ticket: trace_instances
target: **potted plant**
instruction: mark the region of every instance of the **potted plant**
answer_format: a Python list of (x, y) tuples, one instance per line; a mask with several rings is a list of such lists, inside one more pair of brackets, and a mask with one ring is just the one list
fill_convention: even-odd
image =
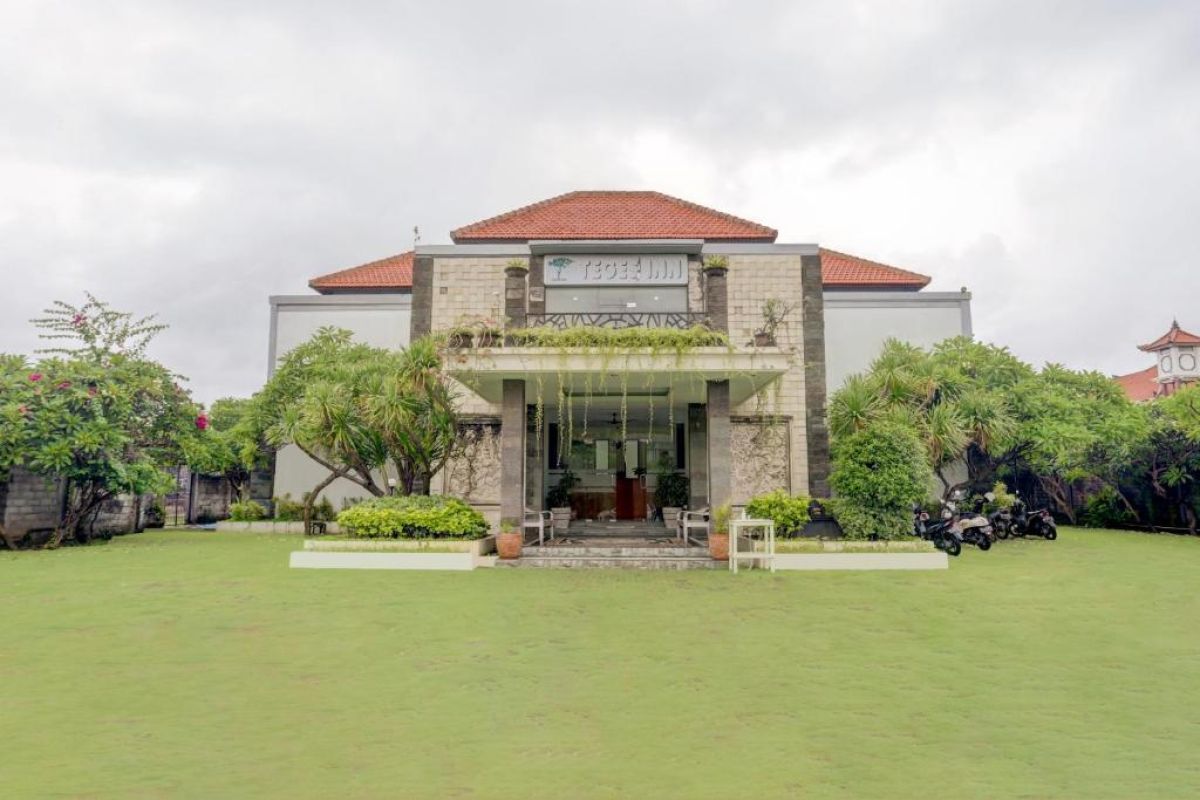
[(474, 332), (475, 346), (481, 348), (492, 347), (498, 344), (501, 339), (501, 335), (498, 323), (494, 320), (489, 318), (480, 320)]
[(505, 273), (507, 277), (523, 277), (529, 272), (528, 263), (522, 259), (509, 259), (505, 265)]
[(712, 255), (704, 257), (702, 264), (702, 270), (706, 275), (711, 274), (718, 276), (726, 274), (728, 267), (728, 258), (723, 255)]
[(754, 333), (754, 346), (759, 347), (775, 346), (777, 330), (787, 317), (795, 308), (794, 304), (787, 303), (776, 297), (767, 299), (762, 309), (763, 326)]
[(557, 484), (547, 494), (547, 503), (551, 511), (553, 525), (556, 533), (566, 533), (571, 519), (570, 494), (571, 489), (578, 485), (580, 480), (565, 464), (563, 471)]
[(496, 543), (499, 557), (505, 560), (513, 560), (520, 558), (523, 542), (523, 532), (519, 521), (511, 518), (506, 518), (501, 521)]
[(657, 475), (657, 484), (655, 492), (655, 501), (662, 510), (664, 525), (669, 528), (675, 526), (680, 512), (688, 504), (690, 496), (690, 482), (688, 476), (668, 469), (664, 465), (660, 465), (660, 470)]
[(709, 552), (712, 559), (720, 561), (727, 561), (729, 557), (729, 527), (732, 511), (730, 505), (726, 503), (719, 506), (713, 511), (710, 522), (710, 531), (708, 537)]

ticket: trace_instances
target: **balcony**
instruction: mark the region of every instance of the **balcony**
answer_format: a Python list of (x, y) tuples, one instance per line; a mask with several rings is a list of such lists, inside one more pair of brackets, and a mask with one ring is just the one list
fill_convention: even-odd
[(708, 317), (705, 313), (691, 312), (658, 312), (636, 313), (618, 312), (620, 313), (562, 313), (528, 314), (526, 324), (530, 328), (551, 328), (561, 330), (582, 326), (616, 329), (635, 328), (639, 327), (657, 328), (687, 329), (696, 326), (708, 327)]

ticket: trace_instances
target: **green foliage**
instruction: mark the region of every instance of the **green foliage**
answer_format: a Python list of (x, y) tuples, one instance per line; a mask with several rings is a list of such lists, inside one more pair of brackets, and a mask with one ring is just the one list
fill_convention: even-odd
[(802, 530), (809, 520), (808, 506), (811, 499), (802, 495), (793, 497), (781, 489), (752, 498), (746, 506), (748, 516), (758, 519), (770, 519), (774, 521), (777, 535), (783, 537), (793, 536)]
[(680, 508), (688, 506), (690, 499), (690, 478), (685, 474), (673, 471), (662, 472), (657, 475), (657, 484), (655, 492), (655, 500), (660, 508), (670, 507), (675, 508)]
[(264, 520), (267, 516), (267, 511), (259, 502), (252, 500), (244, 500), (231, 503), (229, 508), (231, 520), (241, 522), (250, 522)]
[(886, 540), (902, 539), (912, 534), (913, 527), (911, 511), (902, 511), (898, 509), (883, 509), (867, 506), (848, 498), (831, 498), (828, 502), (827, 508), (837, 521), (847, 539), (860, 540), (875, 538)]
[(547, 495), (547, 503), (549, 508), (564, 508), (569, 506), (570, 490), (579, 484), (580, 480), (569, 467), (565, 467), (556, 485), (550, 489)]
[(488, 526), (482, 514), (460, 500), (446, 497), (410, 496), (396, 496), (370, 499), (341, 512), (337, 519), (342, 532), (350, 536), (366, 538), (434, 538), (477, 539), (488, 535)]
[(1079, 523), (1087, 527), (1098, 528), (1107, 528), (1133, 521), (1133, 516), (1112, 487), (1106, 486), (1094, 494), (1088, 497), (1079, 516)]
[(702, 263), (702, 269), (706, 271), (709, 270), (715, 270), (728, 269), (728, 257), (723, 255), (710, 255), (704, 257)]
[(719, 506), (713, 510), (711, 519), (713, 532), (719, 534), (728, 534), (732, 515), (732, 507), (727, 503)]
[(282, 522), (287, 522), (302, 521), (304, 517), (304, 503), (294, 500), (289, 493), (281, 497), (275, 497), (273, 500), (274, 512), (274, 520)]
[(984, 513), (989, 514), (999, 510), (1007, 510), (1012, 508), (1017, 499), (1016, 495), (1009, 492), (1006, 484), (1001, 481), (997, 481), (990, 490), (995, 498), (989, 501), (983, 498), (983, 509)]
[(509, 330), (507, 334), (516, 345), (552, 348), (578, 348), (614, 351), (620, 349), (647, 349), (655, 353), (672, 352), (683, 353), (699, 347), (729, 346), (728, 334), (699, 326), (693, 326), (688, 329), (632, 327), (620, 329), (588, 326), (561, 329), (542, 327)]
[(78, 536), (106, 500), (122, 494), (163, 494), (174, 489), (174, 480), (164, 469), (181, 463), (183, 443), (197, 432), (198, 408), (178, 383), (179, 378), (160, 365), (141, 356), (148, 341), (162, 326), (115, 311), (91, 296), (81, 308), (58, 302), (38, 324), (41, 337), (65, 343), (50, 350), (62, 357), (45, 358), (32, 367), (19, 357), (0, 358), (0, 478), (17, 464), (43, 476), (65, 478), (68, 488), (64, 518), (47, 544), (55, 546), (68, 536)]
[(830, 483), (835, 493), (834, 514), (849, 538), (862, 538), (873, 535), (883, 538), (897, 538), (911, 532), (911, 507), (925, 498), (931, 475), (920, 439), (912, 428), (889, 421), (882, 421), (842, 438), (835, 449)]
[(247, 496), (252, 471), (269, 467), (270, 448), (257, 434), (250, 420), (252, 400), (242, 398), (223, 398), (215, 401), (207, 415), (207, 426), (190, 437), (182, 444), (187, 465), (194, 471), (201, 474), (221, 476), (229, 483), (237, 497), (243, 499)]

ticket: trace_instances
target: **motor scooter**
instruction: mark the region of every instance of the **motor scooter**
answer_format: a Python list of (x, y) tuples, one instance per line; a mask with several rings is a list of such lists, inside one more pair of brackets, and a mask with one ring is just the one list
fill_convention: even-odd
[(959, 511), (958, 504), (964, 498), (961, 490), (954, 493), (949, 501), (943, 501), (945, 508), (949, 510), (953, 519), (952, 525), (958, 530), (964, 542), (975, 545), (982, 551), (989, 550), (993, 542), (992, 528), (988, 519), (980, 513), (969, 511)]
[(1013, 536), (1040, 536), (1051, 541), (1057, 539), (1057, 525), (1049, 511), (1045, 509), (1040, 509), (1031, 511), (1018, 493), (1012, 509), (1012, 522), (1011, 531)]
[(914, 506), (914, 535), (932, 542), (937, 549), (942, 550), (950, 556), (957, 556), (961, 553), (962, 543), (962, 533), (953, 529), (953, 515), (944, 507), (940, 520), (931, 520), (930, 515), (919, 504)]

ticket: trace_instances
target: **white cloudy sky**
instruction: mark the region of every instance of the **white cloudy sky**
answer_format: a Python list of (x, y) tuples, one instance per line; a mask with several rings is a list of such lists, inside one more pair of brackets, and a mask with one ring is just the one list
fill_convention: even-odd
[(1172, 318), (1200, 329), (1200, 272), (1191, 252), (1200, 203), (1200, 2), (1005, 1), (655, 2), (355, 3), (5, 0), (0, 15), (0, 351), (28, 352), (37, 345), (27, 320), (55, 298), (78, 299), (89, 289), (121, 307), (158, 315), (170, 325), (155, 354), (188, 377), (200, 399), (253, 392), (265, 374), (269, 294), (305, 292), (308, 277), (408, 249), (414, 224), (426, 243), (448, 241), (449, 228), (576, 188), (653, 188), (777, 226), (781, 241), (812, 241), (935, 275), (933, 289), (972, 289), (977, 334), (1029, 359), (1118, 372), (1149, 366), (1133, 345), (1161, 334)]

